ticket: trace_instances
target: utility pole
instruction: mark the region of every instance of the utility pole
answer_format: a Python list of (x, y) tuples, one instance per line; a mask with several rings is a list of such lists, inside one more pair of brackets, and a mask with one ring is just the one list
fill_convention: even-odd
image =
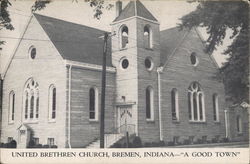
[(100, 148), (104, 148), (104, 138), (105, 140), (104, 136), (105, 122), (104, 117), (105, 119), (105, 97), (106, 81), (106, 62), (107, 50), (107, 46), (108, 34), (106, 31), (104, 34), (104, 38), (103, 53), (103, 57), (102, 74), (102, 83), (101, 100), (101, 109), (100, 132)]

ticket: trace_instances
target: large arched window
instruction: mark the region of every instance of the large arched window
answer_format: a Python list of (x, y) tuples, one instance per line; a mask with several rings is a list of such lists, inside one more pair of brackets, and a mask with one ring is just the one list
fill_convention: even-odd
[(23, 95), (23, 102), (24, 119), (25, 121), (29, 121), (36, 120), (38, 117), (39, 110), (38, 112), (39, 101), (38, 103), (36, 100), (39, 99), (39, 86), (37, 82), (32, 78), (31, 78), (26, 82)]
[(154, 95), (153, 88), (150, 86), (146, 88), (146, 119), (150, 121), (154, 120)]
[(127, 48), (129, 42), (128, 37), (129, 34), (128, 27), (124, 25), (121, 27), (120, 34), (120, 47), (123, 48)]
[(90, 87), (89, 94), (89, 120), (92, 120), (97, 121), (98, 119), (98, 91), (96, 87), (92, 87), (91, 89)]
[(172, 114), (172, 120), (177, 120), (178, 122), (179, 118), (179, 110), (178, 97), (178, 93), (176, 88), (174, 88), (173, 90), (172, 88), (171, 95), (171, 100)]
[(147, 48), (152, 48), (152, 31), (149, 25), (146, 25), (144, 28), (143, 39), (144, 47)]
[(237, 131), (238, 133), (242, 133), (242, 121), (240, 116), (237, 116), (237, 121), (236, 119), (237, 127)]
[(205, 113), (204, 98), (204, 94), (199, 83), (195, 82), (193, 82), (188, 89), (188, 100), (189, 106), (188, 104), (189, 110), (189, 119), (192, 121), (205, 121)]
[(56, 87), (53, 85), (52, 84), (49, 88), (49, 121), (54, 121), (56, 118), (56, 99), (57, 101), (56, 96)]
[(219, 121), (219, 114), (218, 99), (218, 94), (214, 93), (216, 94), (213, 94), (213, 117), (214, 121)]
[(9, 123), (13, 123), (14, 122), (15, 108), (15, 95), (14, 91), (11, 91), (9, 95)]

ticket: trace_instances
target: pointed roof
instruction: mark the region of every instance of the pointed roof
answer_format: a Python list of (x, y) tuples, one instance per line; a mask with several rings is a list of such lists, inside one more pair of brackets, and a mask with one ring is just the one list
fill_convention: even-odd
[(118, 21), (135, 16), (137, 16), (145, 18), (150, 20), (157, 21), (157, 20), (146, 8), (139, 0), (135, 0), (137, 1), (130, 1), (127, 5), (122, 11), (118, 17), (116, 17), (116, 19), (112, 22)]
[[(103, 40), (98, 37), (103, 35), (105, 31), (90, 27), (61, 20), (37, 14), (33, 14), (38, 21), (58, 51), (63, 58), (64, 59), (68, 60), (81, 62), (98, 65), (102, 65), (103, 45)], [(107, 56), (107, 66), (112, 66), (111, 61), (111, 52), (108, 51)], [(109, 51), (111, 48), (111, 42), (109, 39), (108, 47)]]

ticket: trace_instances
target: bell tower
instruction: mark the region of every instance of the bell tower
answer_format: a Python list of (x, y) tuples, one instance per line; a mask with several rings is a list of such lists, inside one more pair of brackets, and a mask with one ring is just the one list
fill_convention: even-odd
[[(121, 1), (116, 2), (117, 12), (116, 10), (117, 16), (111, 25), (112, 27), (112, 33), (117, 34), (112, 37), (112, 64), (117, 70), (116, 78), (117, 96), (116, 100), (119, 109), (122, 106), (130, 109), (129, 113), (133, 116), (129, 119), (130, 124), (134, 124), (136, 133), (138, 136), (138, 129), (140, 124), (147, 120), (153, 121), (158, 115), (153, 113), (157, 112), (157, 74), (156, 69), (160, 64), (160, 39), (159, 24), (155, 17), (150, 13), (140, 1), (136, 0), (137, 1), (130, 1), (122, 11)], [(154, 92), (154, 96), (151, 96), (154, 105), (151, 110), (151, 118), (147, 118), (146, 113), (146, 90), (149, 86)], [(123, 125), (119, 121), (119, 117), (121, 117), (119, 110), (118, 112), (118, 126)]]

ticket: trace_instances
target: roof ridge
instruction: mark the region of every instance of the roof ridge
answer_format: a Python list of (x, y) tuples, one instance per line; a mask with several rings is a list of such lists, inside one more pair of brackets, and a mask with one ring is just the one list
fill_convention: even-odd
[(37, 16), (45, 17), (51, 19), (52, 19), (63, 22), (68, 23), (70, 23), (75, 25), (82, 26), (88, 28), (97, 30), (105, 32), (109, 32), (105, 30), (104, 30), (89, 26), (81, 24), (75, 22), (71, 22), (57, 18), (52, 17), (44, 15), (38, 14), (39, 13), (34, 13), (34, 15), (37, 19)]

